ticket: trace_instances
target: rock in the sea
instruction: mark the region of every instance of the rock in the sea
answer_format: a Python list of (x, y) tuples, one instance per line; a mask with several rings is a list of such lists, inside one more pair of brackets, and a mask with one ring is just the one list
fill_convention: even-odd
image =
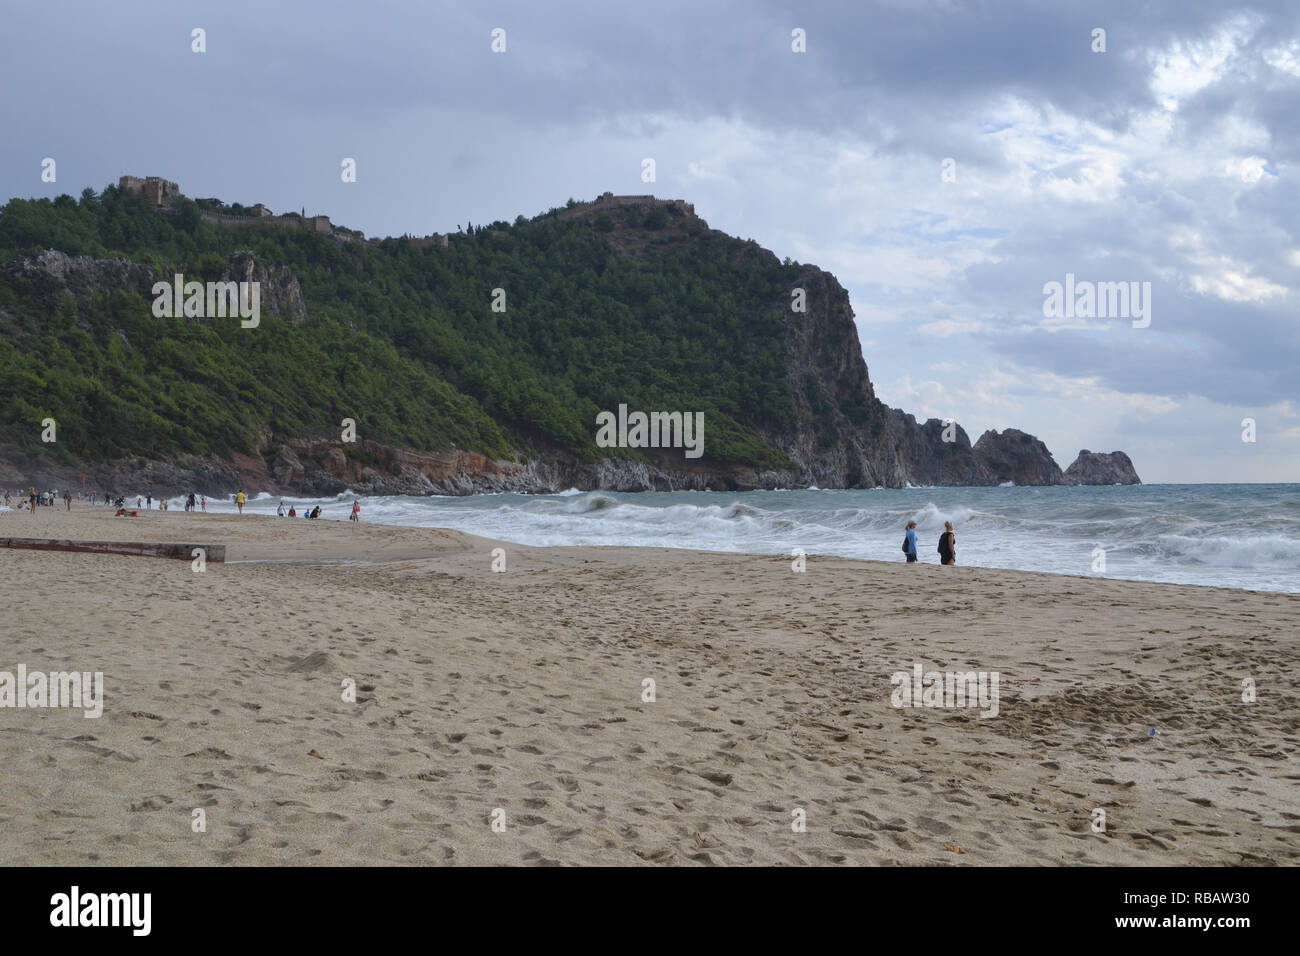
[(974, 457), (997, 484), (1012, 482), (1016, 485), (1061, 485), (1064, 480), (1061, 470), (1042, 441), (1034, 436), (1017, 429), (1009, 428), (1000, 433), (995, 430), (987, 430), (973, 446)]
[(1064, 473), (1065, 484), (1084, 485), (1141, 484), (1140, 480), (1129, 457), (1124, 452), (1096, 453), (1083, 449)]

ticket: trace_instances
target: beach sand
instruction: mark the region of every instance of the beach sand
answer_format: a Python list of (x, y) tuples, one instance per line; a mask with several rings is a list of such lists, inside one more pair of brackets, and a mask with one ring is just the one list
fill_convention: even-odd
[[(172, 511), (118, 520), (107, 507), (0, 514), (0, 536), (226, 543), (229, 561), (196, 574), (188, 561), (0, 549), (5, 595), (0, 671), (103, 671), (104, 715), (88, 720), (79, 709), (0, 709), (0, 864), (885, 864), (1294, 864), (1300, 856), (1300, 658), (1300, 595), (809, 556), (805, 573), (792, 572), (791, 559), (652, 549), (529, 548), (448, 531)], [(980, 719), (977, 709), (893, 708), (891, 674), (923, 669), (998, 672), (998, 716)], [(493, 548), (506, 549), (506, 572), (491, 572)], [(1243, 678), (1254, 678), (1258, 700), (1243, 703)], [(343, 701), (343, 680), (356, 681), (356, 703)], [(1105, 810), (1105, 833), (1092, 832), (1095, 809)], [(655, 701), (643, 702), (643, 680), (655, 681)], [(194, 810), (204, 810), (206, 830), (194, 832)]]

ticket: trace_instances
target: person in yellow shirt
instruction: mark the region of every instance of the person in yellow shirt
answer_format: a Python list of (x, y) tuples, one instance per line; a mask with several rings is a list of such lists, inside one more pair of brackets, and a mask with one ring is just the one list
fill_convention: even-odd
[(240, 514), (242, 514), (246, 498), (244, 491), (240, 490), (237, 494), (235, 499)]

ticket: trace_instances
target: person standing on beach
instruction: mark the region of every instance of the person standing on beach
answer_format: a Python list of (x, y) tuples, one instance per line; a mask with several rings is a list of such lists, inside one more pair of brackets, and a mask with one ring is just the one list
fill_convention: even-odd
[(955, 536), (954, 527), (951, 521), (945, 521), (945, 530), (939, 539), (938, 552), (941, 558), (941, 563), (945, 565), (955, 565), (956, 552), (955, 547)]
[(360, 512), (359, 499), (354, 501), (349, 521), (359, 522), (359, 516)]
[(242, 514), (246, 498), (244, 491), (240, 489), (235, 498), (239, 513)]
[(202, 511), (206, 513), (206, 496), (201, 496), (201, 503)]
[(72, 496), (71, 491), (65, 490), (64, 496), (66, 511), (70, 512), (71, 508)]
[(277, 516), (285, 517), (285, 511), (283, 501), (280, 501), (277, 510)]
[(29, 491), (29, 509), (34, 515), (37, 503), (37, 495), (33, 486)]
[(905, 539), (905, 551), (907, 563), (916, 563), (918, 560), (918, 541), (916, 531), (917, 524), (914, 520), (908, 522), (906, 526)]

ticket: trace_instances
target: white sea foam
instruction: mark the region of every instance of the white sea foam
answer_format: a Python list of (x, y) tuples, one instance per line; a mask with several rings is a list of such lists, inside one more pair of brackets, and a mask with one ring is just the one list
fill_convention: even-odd
[[(569, 491), (548, 497), (501, 494), (464, 497), (363, 497), (362, 516), (366, 522), (453, 528), (489, 537), (538, 546), (623, 545), (786, 555), (797, 545), (809, 553), (892, 561), (902, 560), (898, 543), (907, 520), (917, 520), (922, 562), (937, 562), (936, 543), (946, 520), (955, 523), (959, 564), (1094, 576), (1095, 548), (1105, 550), (1107, 577), (1300, 592), (1300, 488), (1293, 485), (947, 488), (837, 491), (617, 493)], [(321, 503), (325, 519), (346, 519), (354, 493), (326, 499), (282, 498), (300, 509)], [(245, 511), (273, 514), (281, 498), (258, 495)], [(234, 511), (229, 501), (209, 501), (209, 510)]]

